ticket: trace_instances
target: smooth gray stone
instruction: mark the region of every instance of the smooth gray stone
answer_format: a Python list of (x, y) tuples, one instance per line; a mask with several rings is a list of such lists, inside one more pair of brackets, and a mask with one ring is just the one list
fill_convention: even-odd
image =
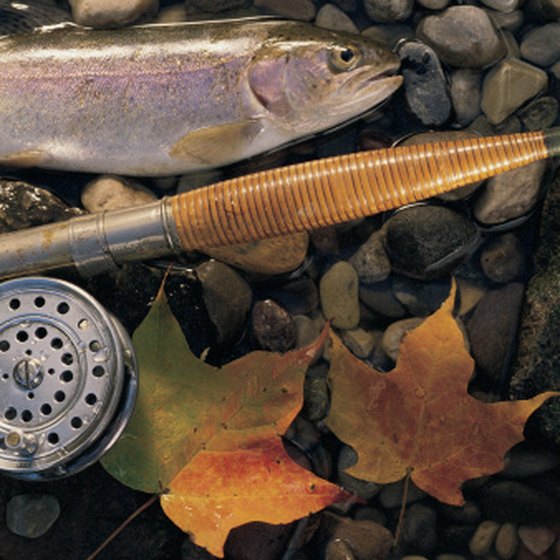
[(560, 22), (555, 22), (543, 26), (535, 27), (525, 34), (521, 42), (520, 48), (522, 57), (527, 61), (542, 67), (546, 67), (551, 65), (560, 60)]
[(465, 68), (457, 70), (451, 74), (451, 83), (450, 92), (457, 123), (462, 126), (470, 124), (481, 112), (481, 92), (482, 74), (479, 70)]
[(13, 533), (20, 536), (32, 539), (40, 537), (46, 533), (56, 521), (60, 514), (60, 506), (58, 501), (54, 496), (37, 494), (22, 494), (14, 497), (9, 501), (6, 507), (6, 523), (9, 530)]
[(367, 16), (374, 22), (387, 23), (393, 23), (407, 19), (412, 12), (413, 6), (413, 0), (364, 0), (364, 5)]

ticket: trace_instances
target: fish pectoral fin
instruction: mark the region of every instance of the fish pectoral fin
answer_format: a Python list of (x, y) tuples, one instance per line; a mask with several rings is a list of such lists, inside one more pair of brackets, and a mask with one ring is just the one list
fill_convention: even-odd
[(39, 150), (25, 150), (0, 156), (0, 166), (15, 167), (24, 167), (24, 168), (40, 166), (46, 159), (46, 153)]
[(244, 157), (247, 149), (264, 126), (260, 119), (248, 119), (243, 121), (198, 129), (185, 135), (174, 144), (168, 153), (171, 157), (185, 161), (191, 161), (198, 164), (221, 165)]

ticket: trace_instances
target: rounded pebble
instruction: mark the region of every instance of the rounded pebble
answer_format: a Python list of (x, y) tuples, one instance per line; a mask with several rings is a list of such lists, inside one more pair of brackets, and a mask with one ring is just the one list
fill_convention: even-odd
[(376, 41), (386, 45), (392, 49), (395, 47), (398, 42), (404, 39), (414, 39), (414, 30), (409, 26), (402, 24), (385, 24), (383, 25), (374, 25), (369, 27), (362, 32), (362, 35)]
[(360, 282), (369, 283), (377, 282), (386, 279), (389, 275), (391, 271), (391, 264), (384, 247), (383, 236), (382, 232), (379, 230), (373, 233), (347, 261), (356, 269)]
[(306, 376), (304, 383), (304, 401), (303, 412), (306, 418), (313, 423), (323, 419), (328, 414), (330, 400), (327, 380), (324, 378)]
[(498, 283), (507, 283), (514, 280), (524, 272), (526, 265), (525, 257), (522, 245), (517, 236), (512, 233), (507, 233), (493, 238), (483, 250), (480, 257), (480, 261), (482, 269), (487, 278), (492, 281)]
[(496, 536), (500, 527), (499, 523), (489, 520), (485, 520), (478, 526), (469, 544), (469, 549), (474, 556), (482, 556), (489, 552), (493, 545)]
[(442, 61), (456, 67), (481, 68), (494, 63), (505, 55), (505, 45), (488, 15), (483, 9), (473, 6), (452, 6), (440, 14), (428, 16), (420, 21), (416, 30), (417, 37), (428, 44), (435, 50)]
[(271, 299), (264, 299), (266, 300), (257, 301), (253, 307), (252, 314), (253, 335), (259, 347), (265, 350), (275, 352), (285, 352), (295, 347), (297, 338), (296, 328), (292, 317), (286, 310)]
[(323, 313), (327, 319), (331, 321), (332, 325), (337, 328), (344, 329), (353, 329), (359, 324), (360, 314), (358, 296), (358, 276), (354, 268), (347, 261), (339, 261), (326, 272), (321, 279), (319, 288), (320, 292), (320, 299)]
[(549, 127), (553, 125), (557, 119), (559, 114), (559, 101), (555, 98), (551, 96), (543, 96), (532, 101), (525, 107), (518, 112), (519, 118), (526, 130), (541, 130)]
[(368, 357), (376, 345), (381, 341), (382, 335), (382, 331), (369, 331), (359, 328), (344, 331), (342, 334), (342, 340), (354, 355), (360, 358), (364, 359)]
[(520, 47), (522, 57), (527, 61), (542, 67), (546, 67), (551, 65), (560, 60), (560, 22), (557, 22), (533, 28), (523, 37)]
[(337, 470), (340, 483), (345, 490), (360, 497), (364, 500), (368, 500), (377, 495), (382, 490), (382, 485), (372, 482), (359, 479), (345, 472), (349, 468), (356, 464), (358, 457), (354, 449), (348, 446), (343, 446), (338, 457)]
[(396, 362), (398, 357), (400, 346), (403, 338), (405, 334), (419, 326), (423, 321), (425, 319), (419, 318), (410, 318), (394, 322), (384, 332), (381, 345), (384, 351), (392, 360)]
[(524, 546), (531, 552), (537, 556), (540, 556), (550, 549), (556, 538), (556, 534), (547, 527), (542, 526), (538, 527), (530, 526), (519, 526), (518, 533), (519, 537)]
[(495, 540), (495, 551), (502, 560), (511, 560), (515, 555), (519, 547), (519, 540), (516, 526), (510, 523), (505, 523), (500, 527)]
[[(399, 480), (399, 481), (386, 485), (382, 490), (379, 496), (379, 503), (386, 509), (393, 509), (401, 507), (404, 493), (405, 480)], [(421, 490), (411, 481), (409, 481), (406, 498), (406, 504), (410, 504), (421, 500), (427, 496), (426, 492)]]
[(155, 14), (159, 7), (159, 0), (122, 0), (118, 2), (111, 0), (69, 0), (74, 20), (80, 25), (97, 28), (120, 27), (131, 23), (138, 20), (143, 16), (149, 17)]
[(364, 0), (364, 4), (367, 15), (373, 21), (383, 23), (393, 23), (407, 19), (411, 14), (413, 6), (413, 0)]
[(259, 8), (265, 12), (293, 19), (305, 21), (311, 21), (315, 18), (316, 12), (316, 8), (314, 2), (311, 0), (254, 0), (253, 5), (257, 8)]
[(152, 202), (156, 200), (156, 196), (151, 192), (135, 183), (113, 176), (108, 175), (99, 177), (86, 185), (83, 190), (81, 196), (82, 205), (90, 212), (97, 212), (127, 208)]
[(408, 550), (413, 550), (418, 554), (431, 554), (436, 548), (438, 543), (437, 526), (437, 516), (435, 511), (429, 507), (422, 504), (414, 503), (409, 507), (405, 513), (402, 529), (402, 544)]
[(350, 18), (338, 7), (332, 4), (325, 4), (318, 12), (314, 23), (319, 27), (332, 30), (357, 34), (358, 30), (356, 26)]
[(466, 68), (457, 70), (451, 74), (450, 85), (450, 93), (455, 113), (456, 122), (461, 126), (465, 126), (471, 123), (480, 114), (481, 110), (480, 104), (481, 100), (481, 90), (482, 76), (480, 71), (473, 69)]
[(424, 282), (405, 277), (395, 277), (393, 283), (393, 291), (398, 301), (413, 315), (417, 317), (424, 317), (433, 313), (438, 309), (448, 296), (450, 291), (450, 278), (428, 282)]
[(40, 537), (46, 533), (56, 521), (60, 514), (60, 506), (58, 501), (54, 496), (37, 494), (24, 494), (15, 496), (9, 500), (6, 506), (6, 523), (9, 530), (13, 533), (20, 536), (32, 539)]

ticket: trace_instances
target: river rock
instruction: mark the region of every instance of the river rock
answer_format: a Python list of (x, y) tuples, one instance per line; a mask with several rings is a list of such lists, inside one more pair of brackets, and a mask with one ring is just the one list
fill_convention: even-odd
[(478, 231), (472, 223), (461, 215), (447, 208), (429, 205), (420, 205), (403, 209), (390, 218), (386, 224), (386, 247), (393, 269), (413, 278), (430, 279), (447, 274), (455, 266), (475, 249), (479, 241)]
[(251, 3), (247, 0), (187, 0), (186, 3), (188, 7), (204, 12), (217, 13), (224, 11), (245, 7)]
[(525, 272), (526, 262), (524, 251), (520, 241), (516, 235), (512, 233), (507, 233), (494, 238), (486, 245), (481, 253), (480, 260), (481, 266), (484, 273), (489, 280), (498, 283), (507, 283), (512, 281)]
[(396, 276), (393, 281), (393, 291), (398, 301), (413, 315), (417, 317), (425, 317), (435, 312), (445, 300), (449, 294), (450, 290), (450, 278), (428, 282), (424, 282), (409, 278), (400, 276)]
[(467, 559), (473, 558), (469, 551), (469, 543), (477, 527), (476, 525), (468, 524), (444, 524), (440, 531), (441, 549), (448, 552), (465, 554)]
[(339, 454), (337, 468), (338, 476), (340, 483), (346, 491), (356, 495), (364, 500), (368, 500), (377, 495), (382, 490), (382, 485), (368, 481), (359, 479), (347, 473), (346, 470), (355, 465), (358, 459), (357, 454), (352, 447), (347, 446), (343, 446)]
[(505, 55), (505, 46), (492, 21), (485, 11), (474, 6), (454, 6), (437, 15), (429, 16), (421, 20), (416, 30), (417, 37), (428, 44), (435, 50), (442, 61), (456, 67), (481, 68), (494, 63)]
[(391, 265), (384, 247), (383, 234), (379, 229), (373, 233), (347, 261), (356, 269), (360, 282), (367, 283), (377, 282), (386, 279), (389, 275), (391, 271)]
[(479, 524), (470, 542), (469, 547), (472, 554), (476, 556), (482, 556), (489, 552), (493, 545), (496, 536), (499, 530), (500, 526), (498, 523), (490, 520), (485, 520)]
[(312, 422), (316, 422), (325, 418), (328, 412), (330, 402), (328, 384), (326, 378), (306, 376), (304, 383), (304, 400), (303, 413), (308, 420)]
[[(419, 145), (429, 143), (444, 142), (450, 140), (452, 141), (474, 139), (480, 136), (472, 131), (464, 130), (458, 131), (432, 131), (412, 135), (399, 144), (403, 146)], [(469, 196), (479, 188), (482, 183), (479, 181), (439, 195), (438, 198), (443, 200), (450, 201), (460, 200)], [(471, 90), (470, 96), (476, 99), (476, 92)], [(466, 70), (461, 70), (457, 72), (466, 72)]]
[(344, 331), (342, 334), (342, 340), (354, 355), (360, 358), (364, 359), (368, 357), (376, 345), (381, 341), (382, 335), (382, 331), (369, 331), (359, 328)]
[(519, 540), (516, 526), (510, 523), (505, 523), (500, 527), (495, 540), (495, 551), (502, 560), (511, 560), (515, 555), (519, 547)]
[(6, 506), (6, 523), (9, 530), (13, 533), (22, 537), (33, 539), (40, 537), (46, 533), (56, 521), (60, 514), (60, 506), (58, 501), (54, 496), (38, 494), (24, 494), (15, 496), (9, 500)]
[(560, 22), (557, 22), (533, 28), (523, 37), (520, 47), (522, 57), (527, 61), (542, 67), (546, 67), (551, 65), (560, 60)]
[(80, 25), (97, 28), (105, 28), (122, 27), (138, 20), (143, 16), (148, 18), (154, 15), (157, 11), (159, 7), (159, 0), (123, 0), (119, 2), (115, 2), (111, 0), (69, 0), (75, 22)]
[(504, 459), (504, 468), (502, 472), (504, 476), (515, 478), (522, 478), (542, 474), (557, 467), (560, 463), (560, 457), (556, 451), (539, 447), (533, 447), (526, 444), (522, 443), (509, 450)]
[(415, 317), (394, 322), (384, 332), (381, 345), (386, 355), (396, 362), (398, 357), (400, 347), (402, 340), (406, 333), (418, 327), (423, 321), (423, 319)]
[(205, 249), (206, 253), (214, 258), (247, 271), (263, 274), (280, 274), (292, 271), (300, 266), (304, 260), (307, 253), (309, 237), (306, 232), (272, 238), (241, 244)]
[(492, 68), (483, 81), (481, 107), (491, 124), (497, 124), (503, 121), (524, 103), (544, 90), (548, 84), (547, 74), (542, 70), (532, 65), (514, 58), (508, 58)]
[(523, 26), (525, 19), (524, 12), (520, 10), (516, 10), (511, 12), (502, 12), (495, 10), (487, 9), (486, 11), (489, 15), (496, 26), (503, 30), (509, 31), (516, 34)]
[[(400, 508), (403, 500), (405, 483), (403, 479), (396, 482), (388, 484), (383, 488), (379, 496), (379, 503), (386, 509), (391, 509)], [(416, 486), (412, 481), (409, 480), (406, 498), (406, 504), (411, 504), (420, 501), (428, 495)]]
[(544, 96), (532, 101), (518, 113), (520, 120), (526, 130), (541, 130), (552, 126), (557, 119), (559, 114), (559, 103), (556, 98), (549, 96)]
[(6, 232), (23, 229), (35, 226), (69, 219), (83, 213), (81, 209), (71, 207), (53, 194), (49, 190), (37, 187), (25, 182), (0, 178), (0, 232)]
[(429, 554), (433, 552), (437, 546), (438, 542), (437, 531), (437, 516), (435, 511), (430, 507), (420, 504), (415, 503), (410, 506), (405, 513), (401, 534), (402, 540), (402, 548), (407, 551), (422, 554)]
[(329, 540), (326, 546), (324, 560), (355, 560), (355, 557), (349, 544), (345, 541), (337, 538)]
[(438, 511), (447, 519), (452, 523), (461, 524), (475, 524), (480, 521), (481, 513), (475, 502), (467, 501), (461, 506), (454, 506), (446, 504), (439, 504)]
[(342, 10), (347, 13), (352, 13), (356, 11), (358, 7), (358, 0), (333, 0), (333, 3), (339, 7)]
[(171, 6), (167, 6), (158, 11), (157, 15), (153, 21), (153, 23), (162, 24), (178, 23), (187, 21), (187, 10), (185, 4), (176, 4)]
[(82, 205), (90, 212), (97, 212), (127, 208), (155, 201), (156, 197), (152, 192), (136, 183), (131, 182), (116, 176), (107, 175), (96, 178), (86, 185), (82, 191), (81, 198)]
[(423, 7), (430, 10), (443, 10), (449, 5), (450, 1), (448, 0), (418, 0), (417, 3)]
[(372, 521), (381, 525), (386, 526), (387, 522), (387, 516), (383, 510), (368, 506), (358, 506), (353, 513), (353, 518), (357, 520), (367, 520)]
[(545, 526), (536, 527), (532, 526), (519, 526), (518, 533), (520, 539), (528, 550), (537, 556), (544, 554), (552, 545), (556, 539), (555, 533)]
[(517, 481), (499, 481), (485, 487), (479, 495), (478, 502), (481, 507), (483, 514), (486, 518), (500, 523), (529, 524), (548, 524), (557, 522), (560, 518), (560, 504), (545, 493), (537, 491)]
[(252, 318), (253, 334), (258, 346), (265, 350), (273, 352), (286, 352), (295, 347), (297, 338), (297, 331), (292, 317), (286, 310), (271, 299), (267, 299), (255, 302), (252, 312)]
[(446, 78), (437, 55), (432, 48), (418, 41), (408, 41), (397, 45), (397, 53), (401, 60), (401, 68), (406, 98), (409, 108), (424, 125), (433, 125), (440, 126), (448, 120), (452, 106), (448, 91)]
[(468, 68), (461, 68), (451, 74), (450, 85), (450, 93), (455, 115), (456, 122), (461, 126), (465, 126), (471, 123), (480, 114), (481, 90), (482, 76), (480, 71)]
[(516, 338), (517, 329), (523, 296), (524, 286), (519, 283), (513, 283), (488, 292), (479, 302), (472, 316), (467, 323), (467, 328), (471, 345), (471, 351), (479, 369), (494, 383), (500, 382), (509, 365), (508, 358), (511, 354)]
[(382, 25), (374, 25), (369, 27), (362, 32), (362, 35), (384, 44), (393, 49), (397, 43), (403, 39), (414, 39), (414, 30), (409, 26), (402, 24), (384, 24)]
[(385, 317), (396, 319), (403, 317), (407, 312), (395, 297), (392, 288), (392, 283), (387, 280), (378, 283), (360, 286), (359, 291), (360, 300), (371, 310)]
[(319, 9), (314, 23), (319, 27), (339, 31), (357, 34), (358, 30), (353, 21), (339, 8), (333, 4), (325, 4)]
[(259, 295), (266, 297), (270, 297), (282, 305), (292, 314), (299, 314), (310, 313), (318, 307), (319, 303), (318, 289), (314, 280), (307, 276), (303, 275), (280, 285), (272, 284), (259, 291)]
[(321, 331), (317, 324), (309, 317), (305, 315), (294, 315), (293, 319), (296, 330), (296, 348), (302, 348), (308, 345), (312, 342), (319, 336)]
[(484, 189), (475, 200), (473, 209), (475, 218), (484, 225), (492, 225), (501, 224), (525, 215), (532, 210), (539, 198), (542, 180), (547, 166), (545, 161), (538, 161), (524, 167), (506, 172), (495, 176), (488, 180)]
[(228, 559), (235, 560), (276, 560), (283, 550), (287, 547), (294, 530), (294, 524), (271, 524), (259, 522), (253, 522), (244, 524), (233, 529), (229, 534), (224, 546), (224, 554)]
[(339, 261), (326, 272), (321, 279), (319, 288), (321, 304), (324, 316), (329, 320), (334, 327), (342, 329), (353, 329), (359, 324), (360, 314), (358, 296), (358, 276), (354, 268), (347, 261)]
[(231, 341), (240, 336), (243, 331), (252, 300), (252, 292), (250, 287), (243, 278), (227, 265), (214, 260), (210, 260), (196, 267), (196, 274), (202, 286), (205, 305), (210, 319), (217, 329), (219, 342)]
[(516, 10), (521, 6), (522, 0), (482, 0), (482, 3), (492, 9), (497, 11), (506, 13), (510, 13)]
[(253, 5), (267, 13), (274, 14), (292, 19), (307, 21), (311, 21), (315, 18), (316, 12), (316, 8), (314, 2), (311, 0), (254, 0)]
[(355, 520), (335, 515), (329, 512), (322, 512), (321, 517), (321, 525), (317, 534), (319, 542), (324, 542), (328, 540), (341, 540), (347, 544), (357, 560), (387, 560), (392, 543), (392, 535), (389, 530), (374, 522), (366, 520)]
[(413, 0), (364, 0), (364, 7), (369, 18), (373, 21), (383, 23), (393, 23), (407, 19), (411, 14), (413, 6)]
[(459, 317), (463, 317), (472, 311), (485, 294), (487, 290), (486, 286), (478, 282), (460, 277), (456, 278), (458, 291), (459, 307), (457, 313)]

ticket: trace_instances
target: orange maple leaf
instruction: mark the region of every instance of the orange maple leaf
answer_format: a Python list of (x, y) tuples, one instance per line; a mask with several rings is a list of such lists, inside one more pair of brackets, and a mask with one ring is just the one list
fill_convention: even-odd
[(508, 449), (523, 439), (523, 431), (526, 420), (545, 400), (560, 393), (546, 392), (528, 400), (501, 402), (486, 404), (470, 396), (467, 391), (474, 367), (474, 361), (466, 350), (463, 336), (452, 315), (455, 286), (441, 308), (404, 338), (395, 369), (389, 373), (378, 372), (353, 356), (335, 336), (331, 353), (330, 380), (332, 388), (332, 402), (327, 425), (340, 439), (355, 449), (359, 460), (347, 472), (355, 477), (379, 483), (389, 483), (400, 479), (409, 473), (417, 486), (441, 501), (460, 506), (464, 501), (460, 486), (467, 479), (497, 472), (503, 468), (503, 456)]

